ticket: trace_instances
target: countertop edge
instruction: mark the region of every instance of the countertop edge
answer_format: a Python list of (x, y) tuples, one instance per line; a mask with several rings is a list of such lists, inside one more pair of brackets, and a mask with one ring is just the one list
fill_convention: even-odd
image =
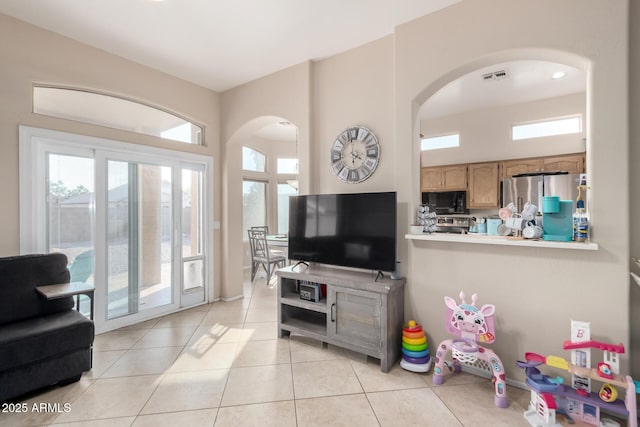
[(585, 243), (579, 242), (566, 242), (539, 240), (517, 239), (508, 238), (503, 236), (480, 236), (457, 234), (451, 234), (435, 233), (433, 234), (406, 234), (405, 237), (408, 240), (433, 241), (440, 242), (461, 243), (482, 244), (505, 246), (517, 246), (560, 249), (583, 250), (599, 250), (599, 244), (592, 242)]

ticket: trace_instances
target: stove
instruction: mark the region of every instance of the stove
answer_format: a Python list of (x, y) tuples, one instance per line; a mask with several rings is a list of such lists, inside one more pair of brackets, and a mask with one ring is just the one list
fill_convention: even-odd
[(436, 215), (436, 232), (447, 233), (456, 233), (465, 234), (469, 231), (469, 227), (472, 225), (473, 217), (468, 215)]

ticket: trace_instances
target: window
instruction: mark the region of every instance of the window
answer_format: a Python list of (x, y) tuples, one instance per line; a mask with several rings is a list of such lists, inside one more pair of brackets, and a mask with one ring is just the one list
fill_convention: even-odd
[(439, 136), (423, 138), (421, 144), (421, 151), (440, 149), (445, 148), (459, 147), (459, 134), (455, 134), (443, 135)]
[(298, 174), (298, 158), (277, 158), (277, 174)]
[(139, 133), (191, 144), (202, 145), (203, 127), (170, 113), (141, 103), (113, 96), (77, 89), (51, 87), (33, 86), (33, 109), (34, 113)]
[(94, 188), (94, 170), (95, 166), (93, 158), (70, 155), (63, 155), (50, 152), (46, 154), (45, 188), (46, 230), (46, 252), (60, 252), (67, 255), (72, 282), (94, 283), (93, 270), (94, 224), (93, 220), (95, 203)]
[(518, 140), (535, 138), (567, 134), (578, 133), (582, 131), (581, 122), (581, 115), (577, 116), (548, 120), (525, 124), (516, 125), (512, 126), (512, 140)]
[(243, 147), (242, 156), (243, 156), (242, 160), (243, 170), (261, 172), (266, 172), (266, 156), (258, 151), (252, 149), (248, 147)]
[(266, 191), (267, 183), (262, 181), (250, 180), (244, 179), (243, 184), (243, 240), (248, 240), (248, 235), (246, 230), (254, 226), (262, 226), (267, 225), (267, 217), (266, 213), (267, 209), (266, 200)]
[(298, 194), (297, 187), (297, 181), (291, 181), (293, 182), (278, 183), (277, 188), (277, 216), (278, 220), (277, 229), (277, 234), (284, 234), (288, 233), (289, 225), (289, 196)]

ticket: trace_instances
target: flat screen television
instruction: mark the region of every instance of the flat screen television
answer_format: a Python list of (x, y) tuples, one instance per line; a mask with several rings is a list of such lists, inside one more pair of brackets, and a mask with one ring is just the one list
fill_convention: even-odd
[(288, 250), (289, 258), (293, 260), (381, 271), (391, 271), (395, 270), (396, 254), (396, 229), (397, 207), (395, 192), (378, 192), (374, 193), (328, 194), (291, 196), (289, 200), (289, 235)]

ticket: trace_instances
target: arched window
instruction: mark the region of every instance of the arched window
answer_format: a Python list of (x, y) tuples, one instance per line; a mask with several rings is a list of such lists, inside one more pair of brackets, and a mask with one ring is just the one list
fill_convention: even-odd
[(78, 89), (43, 86), (33, 86), (33, 112), (39, 114), (113, 128), (191, 144), (204, 145), (203, 138), (203, 127), (176, 115), (154, 107), (137, 102), (114, 96)]

